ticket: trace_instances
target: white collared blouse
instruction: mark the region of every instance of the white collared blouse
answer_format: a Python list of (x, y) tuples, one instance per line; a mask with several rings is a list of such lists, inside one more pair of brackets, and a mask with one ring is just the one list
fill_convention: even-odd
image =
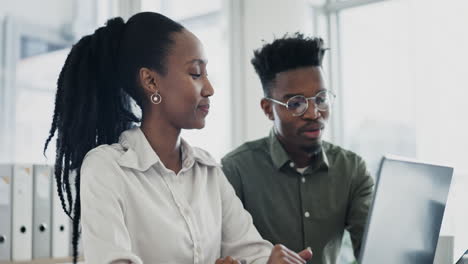
[(219, 164), (204, 150), (190, 146), (182, 139), (182, 170), (177, 174), (166, 168), (150, 145), (140, 128), (136, 127), (122, 133), (117, 144), (100, 146), (92, 150), (86, 155), (81, 168), (80, 194), (81, 198), (81, 220), (85, 263), (90, 264), (108, 264), (118, 260), (125, 260), (136, 264), (173, 263), (214, 264), (217, 259), (228, 255), (240, 259), (244, 259), (249, 263), (266, 263), (272, 248), (270, 243), (262, 239), (253, 224), (250, 214), (245, 210), (223, 173)]

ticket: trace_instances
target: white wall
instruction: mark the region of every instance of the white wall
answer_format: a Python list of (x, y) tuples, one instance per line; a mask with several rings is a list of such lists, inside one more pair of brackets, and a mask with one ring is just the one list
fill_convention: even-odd
[(266, 136), (272, 125), (271, 121), (267, 119), (260, 107), (260, 101), (263, 96), (263, 93), (260, 81), (253, 68), (250, 62), (253, 55), (253, 50), (260, 48), (263, 44), (263, 41), (270, 42), (276, 37), (280, 37), (287, 33), (291, 33), (299, 31), (310, 34), (312, 27), (307, 0), (232, 0), (234, 5), (234, 14), (231, 15), (240, 17), (239, 22), (240, 26), (234, 24), (232, 30), (233, 38), (232, 49), (241, 50), (232, 54), (233, 72), (233, 99), (234, 131), (236, 134), (234, 137), (234, 145), (236, 146), (247, 140), (251, 140)]
[(38, 1), (24, 0), (0, 0), (0, 17), (7, 15), (15, 17), (30, 22), (36, 23), (40, 20), (41, 25), (51, 26), (56, 29), (60, 26), (71, 22), (73, 17), (73, 8), (74, 0), (42, 0)]

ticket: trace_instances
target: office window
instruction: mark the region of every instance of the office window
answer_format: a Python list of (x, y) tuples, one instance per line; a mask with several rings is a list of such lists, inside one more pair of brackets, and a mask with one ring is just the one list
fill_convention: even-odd
[(70, 43), (66, 34), (53, 29), (36, 25), (18, 19), (10, 18), (4, 21), (5, 30), (3, 36), (5, 44), (2, 48), (4, 59), (5, 75), (0, 87), (5, 97), (1, 106), (2, 113), (9, 116), (3, 118), (0, 136), (5, 141), (4, 150), (0, 156), (0, 162), (35, 163), (53, 163), (55, 159), (55, 141), (51, 142), (47, 160), (43, 155), (43, 147), (50, 128), (53, 112), (57, 77), (69, 50)]
[(468, 54), (466, 47), (468, 43), (468, 34), (465, 29), (468, 19), (465, 14), (468, 10), (467, 1), (447, 1), (433, 0), (393, 0), (344, 10), (339, 13), (342, 83), (341, 89), (343, 124), (342, 130), (344, 145), (363, 155), (369, 163), (371, 170), (375, 172), (382, 154), (391, 153), (454, 165), (458, 171), (468, 171), (468, 164), (465, 157), (468, 146), (468, 123), (464, 121), (463, 113), (468, 113), (468, 105), (464, 102), (468, 92), (465, 88), (468, 84), (468, 69), (465, 64)]
[[(411, 39), (409, 23), (411, 18), (407, 6), (408, 1), (391, 1), (383, 3), (341, 11), (340, 21), (342, 56), (342, 79), (343, 135), (344, 145), (364, 156), (368, 163), (372, 172), (376, 173), (381, 155), (388, 152), (416, 158), (416, 138), (417, 128), (416, 117), (417, 113), (416, 100), (417, 87), (413, 84), (415, 69), (411, 67), (411, 52), (414, 48)], [(393, 19), (397, 15), (399, 19)]]
[(42, 154), (42, 150), (50, 128), (53, 112), (57, 78), (69, 49), (62, 47), (54, 47), (46, 42), (36, 40), (40, 45), (49, 46), (42, 50), (36, 55), (28, 56), (25, 53), (32, 51), (33, 47), (27, 47), (21, 52), (22, 54), (17, 66), (16, 77), (16, 122), (15, 145), (15, 160), (18, 162), (53, 163), (55, 160), (55, 142), (51, 142), (50, 148), (48, 152), (48, 160), (46, 160)]
[(372, 173), (376, 175), (380, 159), (386, 152), (438, 163), (447, 164), (455, 167), (455, 175), (444, 218), (441, 233), (455, 236), (455, 255), (466, 250), (468, 229), (464, 223), (467, 215), (465, 207), (467, 196), (462, 189), (468, 187), (468, 164), (466, 160), (468, 145), (468, 123), (465, 116), (468, 111), (468, 106), (465, 102), (468, 95), (468, 69), (465, 64), (468, 59), (468, 35), (466, 28), (468, 21), (468, 1), (417, 0), (390, 0), (342, 9), (333, 14), (338, 16), (336, 25), (338, 34), (329, 40), (339, 44), (338, 75), (340, 82), (338, 115), (341, 122), (336, 128), (342, 145), (356, 152), (365, 158)]
[[(331, 64), (324, 67), (329, 71), (332, 86), (339, 94), (335, 105), (331, 129), (333, 141), (360, 154), (366, 160), (372, 174), (376, 175), (382, 154), (391, 153), (454, 166), (455, 174), (444, 217), (441, 234), (455, 236), (455, 254), (466, 251), (468, 228), (464, 222), (468, 215), (464, 209), (468, 196), (461, 190), (468, 188), (468, 165), (465, 161), (468, 140), (464, 135), (468, 134), (468, 126), (463, 117), (468, 111), (468, 105), (463, 102), (467, 96), (468, 70), (464, 62), (468, 60), (468, 34), (464, 26), (468, 24), (468, 5), (467, 1), (417, 0), (372, 0), (368, 1), (350, 0), (331, 0), (322, 2), (325, 8), (315, 8), (314, 25), (318, 34), (325, 37), (330, 50), (328, 54)], [(353, 259), (349, 241), (345, 239), (340, 263), (350, 263)]]

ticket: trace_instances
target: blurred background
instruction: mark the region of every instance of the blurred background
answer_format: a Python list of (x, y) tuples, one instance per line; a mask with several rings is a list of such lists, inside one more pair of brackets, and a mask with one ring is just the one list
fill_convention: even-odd
[[(464, 0), (199, 0), (0, 0), (0, 162), (53, 164), (55, 155), (52, 144), (45, 158), (41, 152), (50, 127), (58, 74), (72, 45), (83, 36), (92, 32), (109, 18), (117, 16), (128, 18), (133, 14), (142, 11), (160, 12), (180, 22), (200, 38), (209, 58), (208, 71), (215, 90), (206, 127), (199, 131), (184, 131), (183, 135), (191, 144), (203, 147), (218, 159), (241, 143), (267, 135), (272, 125), (260, 109), (261, 85), (250, 63), (254, 49), (261, 47), (262, 43), (285, 34), (299, 31), (324, 38), (329, 50), (326, 55), (324, 68), (327, 75), (329, 88), (335, 91), (337, 98), (326, 139), (352, 150), (364, 157), (371, 171), (375, 176), (382, 155), (389, 153), (455, 166), (455, 176), (441, 234), (455, 235), (455, 249), (457, 253), (466, 250), (468, 234), (468, 213), (467, 196), (464, 191), (468, 188), (468, 66), (468, 1)], [(351, 263), (353, 259), (348, 238), (339, 263)]]

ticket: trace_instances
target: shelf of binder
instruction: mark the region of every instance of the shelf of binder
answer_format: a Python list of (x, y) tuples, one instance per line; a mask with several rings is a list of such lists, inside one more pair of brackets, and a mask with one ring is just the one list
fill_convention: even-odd
[[(16, 164), (0, 164), (0, 263), (67, 263), (65, 262), (50, 262), (51, 259), (67, 259), (70, 255), (71, 221), (63, 211), (57, 192), (57, 186), (53, 174), (53, 167), (48, 165)], [(39, 262), (46, 258), (48, 262)]]

